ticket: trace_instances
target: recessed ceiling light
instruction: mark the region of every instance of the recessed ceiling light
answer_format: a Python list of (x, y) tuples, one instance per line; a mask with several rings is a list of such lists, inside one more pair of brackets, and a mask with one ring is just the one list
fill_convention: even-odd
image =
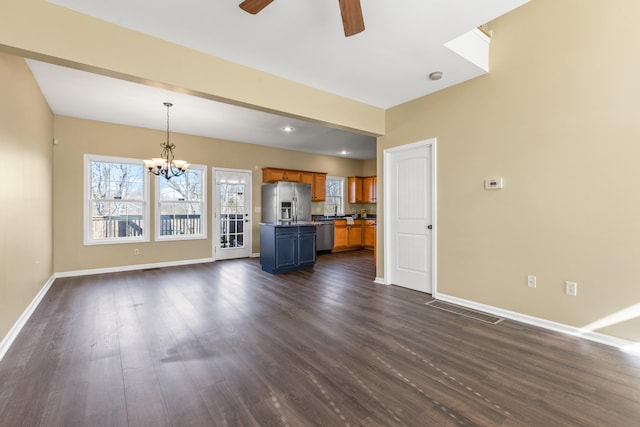
[(294, 131), (295, 129), (294, 127), (290, 126), (285, 126), (280, 129), (283, 131), (289, 133)]
[(342, 155), (346, 155), (350, 153), (349, 152), (345, 150), (343, 150), (339, 153)]
[(430, 78), (429, 79), (434, 81), (436, 80), (440, 80), (443, 76), (443, 72), (439, 71), (437, 71), (430, 73), (428, 77)]

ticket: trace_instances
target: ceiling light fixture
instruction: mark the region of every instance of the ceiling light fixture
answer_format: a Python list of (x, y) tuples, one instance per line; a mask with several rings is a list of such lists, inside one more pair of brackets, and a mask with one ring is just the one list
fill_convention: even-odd
[(294, 131), (295, 129), (294, 127), (290, 126), (285, 126), (281, 128), (281, 130), (287, 133), (290, 133)]
[(443, 76), (443, 72), (439, 71), (437, 71), (430, 73), (428, 77), (430, 78), (429, 79), (433, 81), (440, 80)]
[(177, 147), (172, 143), (170, 142), (169, 123), (169, 110), (173, 104), (169, 102), (164, 102), (163, 105), (167, 107), (167, 122), (166, 141), (160, 144), (162, 149), (160, 158), (154, 158), (150, 160), (143, 160), (149, 172), (155, 175), (165, 177), (168, 181), (173, 177), (177, 177), (183, 175), (190, 165), (185, 160), (175, 160), (174, 157), (173, 150)]
[(350, 153), (349, 152), (345, 150), (343, 150), (339, 153), (342, 155), (346, 155)]

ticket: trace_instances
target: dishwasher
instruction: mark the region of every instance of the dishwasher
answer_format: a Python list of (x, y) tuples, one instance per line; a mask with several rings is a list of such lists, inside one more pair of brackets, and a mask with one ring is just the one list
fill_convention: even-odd
[(317, 221), (316, 224), (316, 248), (318, 252), (323, 251), (329, 251), (333, 249), (334, 243), (334, 221)]

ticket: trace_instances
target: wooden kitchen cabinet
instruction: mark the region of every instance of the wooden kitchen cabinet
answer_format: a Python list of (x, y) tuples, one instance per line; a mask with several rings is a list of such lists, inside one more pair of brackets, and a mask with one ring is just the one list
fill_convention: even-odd
[(269, 168), (263, 168), (263, 182), (276, 182), (281, 181), (306, 183), (311, 185), (312, 200), (313, 202), (326, 200), (326, 173), (303, 171), (281, 169), (267, 167)]
[(361, 248), (363, 245), (363, 235), (362, 220), (355, 220), (353, 226), (347, 225), (348, 233), (348, 247)]
[(280, 181), (297, 182), (302, 182), (302, 174), (300, 171), (288, 170), (272, 168), (263, 168), (263, 182), (276, 182)]
[(377, 177), (373, 176), (367, 177), (361, 177), (353, 176), (348, 178), (348, 199), (349, 203), (375, 203), (377, 200)]
[(313, 173), (312, 197), (312, 201), (326, 201), (326, 173)]
[(359, 219), (354, 220), (354, 225), (348, 225), (346, 220), (340, 219), (334, 221), (334, 247), (333, 251), (336, 252), (360, 249), (363, 247), (363, 221)]
[(364, 240), (364, 244), (365, 248), (370, 249), (374, 249), (376, 241), (376, 219), (368, 219), (364, 221), (363, 232)]
[(346, 221), (339, 220), (334, 222), (334, 251), (339, 250), (343, 250), (348, 248), (348, 229), (347, 231)]
[(326, 201), (326, 173), (302, 172), (302, 182), (305, 183), (311, 184), (312, 188), (312, 201)]
[(309, 184), (313, 186), (314, 180), (314, 174), (311, 172), (301, 172), (300, 174), (301, 178), (301, 182)]
[(368, 203), (375, 203), (377, 198), (377, 177), (373, 176), (369, 177), (363, 177), (363, 202)]
[(354, 177), (348, 177), (348, 199), (349, 203), (357, 203), (362, 202), (363, 198), (363, 177), (358, 177), (352, 176)]

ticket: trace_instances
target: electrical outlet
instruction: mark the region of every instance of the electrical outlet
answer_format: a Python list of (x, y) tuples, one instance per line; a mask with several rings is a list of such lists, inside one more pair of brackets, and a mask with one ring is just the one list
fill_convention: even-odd
[(566, 281), (565, 284), (565, 293), (568, 295), (573, 296), (577, 296), (577, 282)]
[(532, 275), (528, 275), (527, 279), (527, 283), (528, 287), (532, 288), (536, 288), (536, 276)]
[(135, 256), (139, 255), (140, 252), (138, 248), (135, 248), (133, 251), (133, 252)]

